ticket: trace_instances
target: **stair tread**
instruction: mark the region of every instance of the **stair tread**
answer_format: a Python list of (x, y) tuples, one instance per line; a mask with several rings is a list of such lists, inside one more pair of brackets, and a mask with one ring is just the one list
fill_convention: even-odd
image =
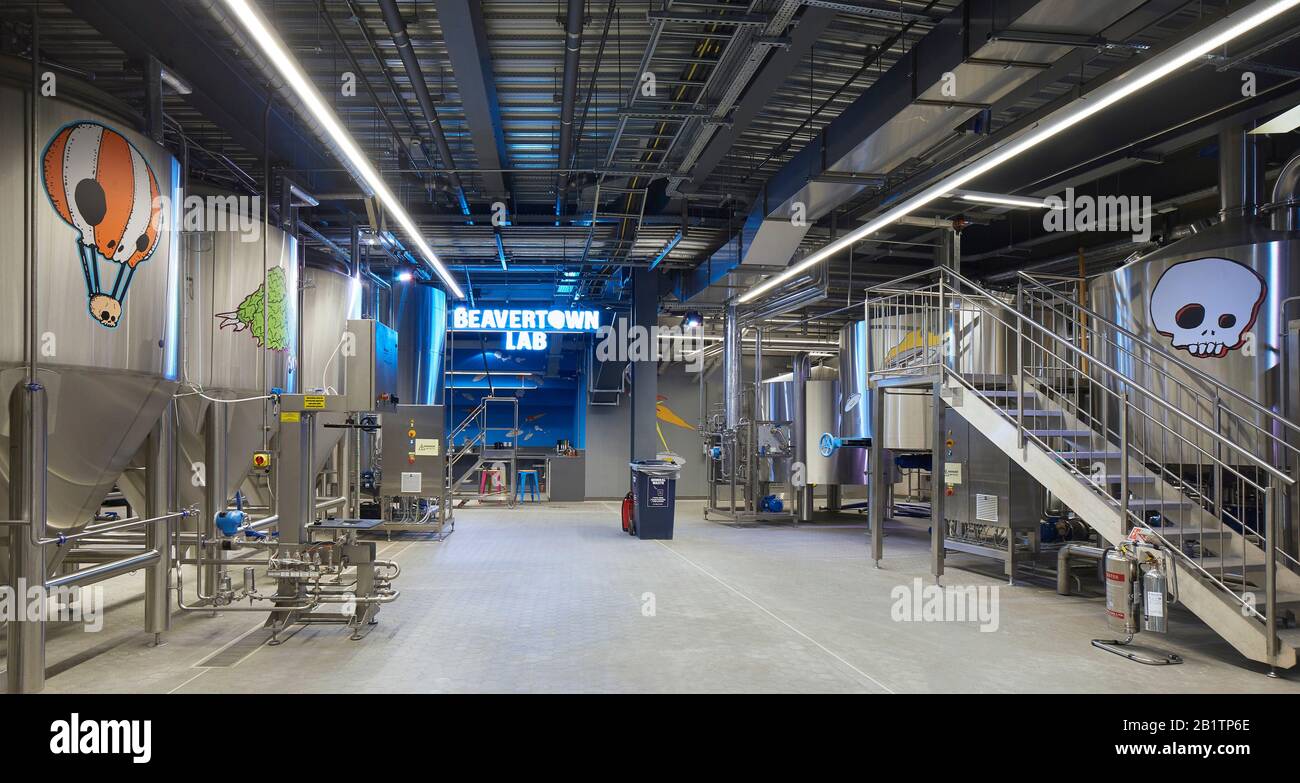
[[(1022, 414), (1026, 417), (1033, 417), (1037, 418), (1048, 417), (1064, 417), (1064, 411), (1048, 409), (1025, 409)], [(1016, 416), (1020, 415), (1019, 409), (1003, 409), (1004, 413), (1010, 416)]]
[(1157, 498), (1130, 498), (1129, 503), (1129, 509), (1141, 508), (1145, 509), (1167, 507), (1186, 507), (1194, 504), (1191, 500), (1184, 498), (1167, 499)]
[(1300, 648), (1300, 628), (1287, 628), (1285, 629), (1279, 629), (1277, 633), (1280, 642), (1288, 646)]
[(1164, 537), (1185, 537), (1196, 536), (1211, 537), (1215, 536), (1227, 538), (1231, 538), (1235, 533), (1225, 528), (1204, 528), (1193, 525), (1169, 525), (1165, 526), (1157, 526), (1150, 528)]
[(1083, 450), (1077, 450), (1066, 452), (1055, 452), (1060, 456), (1070, 459), (1084, 459), (1088, 460), (1109, 459), (1118, 459), (1122, 457), (1121, 452), (1115, 451)]
[(1026, 430), (1031, 434), (1038, 437), (1084, 437), (1095, 434), (1093, 431), (1084, 429), (1050, 429), (1034, 429)]

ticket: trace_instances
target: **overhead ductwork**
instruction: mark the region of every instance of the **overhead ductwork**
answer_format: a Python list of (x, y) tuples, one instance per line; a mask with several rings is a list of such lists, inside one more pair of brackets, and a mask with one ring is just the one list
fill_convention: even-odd
[[(681, 301), (693, 298), (740, 267), (785, 267), (812, 226), (820, 219), (910, 160), (926, 159), (957, 141), (985, 109), (1019, 88), (1076, 48), (1073, 41), (1094, 39), (1142, 4), (1141, 0), (1096, 0), (1086, 3), (1062, 3), (1049, 0), (968, 0), (949, 14), (765, 184), (740, 233), (738, 242), (730, 242), (695, 270), (681, 274), (675, 291)], [(1033, 35), (1012, 35), (1017, 31), (1033, 31)]]

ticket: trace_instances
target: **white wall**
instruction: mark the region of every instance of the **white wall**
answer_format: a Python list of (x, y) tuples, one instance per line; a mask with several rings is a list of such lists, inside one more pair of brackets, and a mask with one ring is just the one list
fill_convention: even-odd
[[(630, 428), (628, 395), (623, 395), (617, 406), (588, 406), (586, 430), (586, 493), (588, 498), (622, 498), (629, 488)], [(666, 364), (658, 376), (658, 394), (666, 398), (663, 403), (693, 428), (689, 430), (661, 421), (660, 428), (671, 450), (687, 460), (677, 484), (677, 496), (685, 498), (703, 498), (706, 493), (702, 440), (694, 428), (699, 425), (700, 403), (698, 374), (687, 372), (684, 364)], [(721, 367), (715, 367), (706, 377), (709, 409), (720, 402), (722, 389)], [(788, 355), (765, 357), (766, 377), (789, 371), (790, 361)], [(742, 383), (749, 384), (753, 381), (752, 357), (746, 357), (742, 372)]]

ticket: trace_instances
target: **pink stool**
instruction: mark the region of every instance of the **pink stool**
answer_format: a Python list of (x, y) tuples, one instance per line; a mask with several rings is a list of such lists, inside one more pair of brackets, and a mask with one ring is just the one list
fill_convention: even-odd
[(496, 468), (483, 467), (481, 470), (479, 494), (488, 494), (486, 491), (489, 485), (489, 476), (493, 479), (491, 483), (493, 495), (499, 491), (495, 489), (498, 483), (503, 484), (500, 470)]

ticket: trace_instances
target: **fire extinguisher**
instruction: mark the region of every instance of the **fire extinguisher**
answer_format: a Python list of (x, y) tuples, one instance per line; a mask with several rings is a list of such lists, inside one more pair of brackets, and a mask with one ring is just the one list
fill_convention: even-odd
[(623, 499), (621, 507), (621, 511), (622, 529), (631, 535), (635, 534), (633, 519), (633, 497), (632, 492), (628, 492)]

